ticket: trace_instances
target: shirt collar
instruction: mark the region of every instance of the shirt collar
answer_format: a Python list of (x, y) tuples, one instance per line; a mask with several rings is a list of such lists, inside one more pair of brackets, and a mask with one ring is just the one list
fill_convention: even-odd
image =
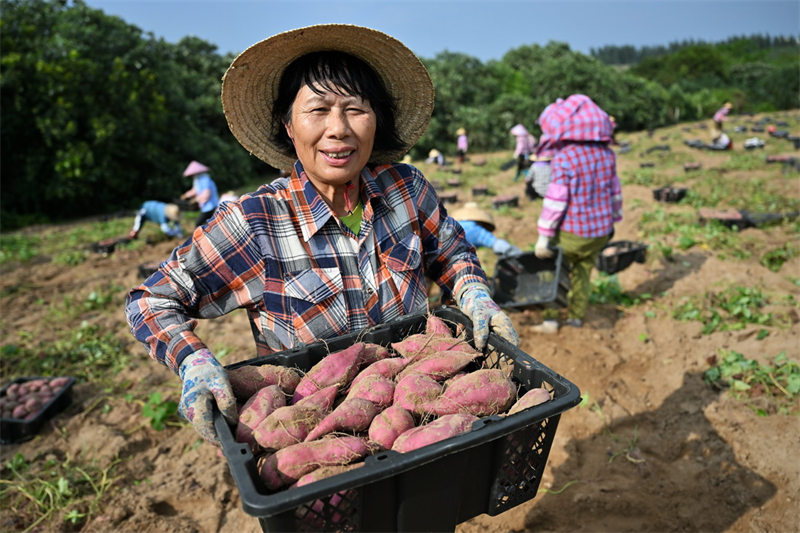
[[(305, 242), (315, 235), (334, 214), (325, 200), (319, 194), (307, 176), (301, 163), (298, 159), (294, 165), (291, 177), (289, 179), (289, 187), (303, 238)], [(361, 185), (360, 190), (361, 198), (366, 208), (367, 203), (373, 204), (373, 208), (378, 208), (373, 202), (389, 208), (382, 191), (376, 183), (376, 176), (391, 166), (389, 165), (382, 165), (371, 168), (363, 167), (360, 176)], [(365, 208), (365, 213), (369, 212)]]

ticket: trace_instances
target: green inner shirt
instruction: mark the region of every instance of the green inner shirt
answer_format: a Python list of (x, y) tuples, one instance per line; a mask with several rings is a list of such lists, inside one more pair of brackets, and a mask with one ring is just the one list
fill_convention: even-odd
[(341, 221), (357, 236), (359, 235), (363, 211), (363, 206), (360, 200), (351, 213), (348, 215), (341, 217)]

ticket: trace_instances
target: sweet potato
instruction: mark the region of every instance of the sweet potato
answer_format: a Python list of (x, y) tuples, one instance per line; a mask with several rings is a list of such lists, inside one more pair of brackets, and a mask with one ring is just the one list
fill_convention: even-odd
[(363, 367), (387, 358), (392, 355), (388, 348), (378, 344), (372, 343), (364, 343), (364, 348), (359, 361), (360, 366)]
[(452, 414), (443, 416), (425, 425), (410, 429), (398, 436), (394, 442), (391, 449), (398, 452), (405, 453), (443, 440), (466, 432), (470, 431), (473, 423), (480, 419), (476, 416), (468, 414)]
[(278, 385), (270, 385), (260, 390), (248, 399), (241, 408), (238, 423), (236, 430), (236, 441), (248, 444), (254, 452), (257, 444), (253, 434), (254, 429), (268, 416), (278, 408), (286, 406), (286, 396)]
[(355, 397), (346, 399), (320, 421), (318, 425), (311, 430), (304, 440), (308, 442), (319, 438), (335, 431), (339, 431), (356, 433), (367, 430), (375, 416), (380, 412), (381, 408), (372, 402), (362, 398)]
[(235, 396), (242, 400), (248, 399), (259, 390), (271, 385), (278, 385), (287, 396), (293, 394), (302, 376), (294, 369), (278, 365), (264, 364), (266, 365), (248, 365), (227, 371), (230, 382)]
[(345, 465), (358, 461), (370, 453), (371, 449), (363, 438), (352, 436), (336, 436), (292, 445), (284, 448), (267, 457), (260, 465), (259, 474), (268, 489), (274, 491), (297, 482), (301, 477), (318, 468), (326, 466)]
[(516, 386), (500, 369), (481, 369), (458, 377), (447, 383), (441, 396), (429, 405), (430, 412), (439, 416), (458, 413), (466, 413), (481, 417), (505, 412), (512, 405), (516, 398)]
[(370, 440), (385, 449), (391, 449), (394, 442), (399, 435), (414, 427), (415, 423), (414, 419), (409, 411), (397, 405), (394, 405), (389, 407), (375, 417), (370, 425), (368, 432)]
[(509, 410), (507, 414), (510, 415), (514, 414), (523, 410), (549, 401), (551, 398), (550, 392), (544, 388), (533, 388), (528, 391), (515, 402)]
[(394, 381), (377, 374), (373, 374), (353, 382), (345, 398), (345, 399), (358, 398), (362, 398), (370, 401), (382, 409), (389, 407), (393, 402), (395, 387)]
[(439, 397), (442, 391), (442, 385), (428, 376), (421, 374), (411, 374), (398, 381), (395, 390), (393, 404), (401, 407), (415, 414), (423, 414), (429, 412), (429, 405)]
[(455, 338), (451, 335), (433, 334), (424, 333), (411, 335), (399, 342), (391, 343), (392, 349), (402, 356), (413, 361), (443, 351), (450, 350), (456, 347), (460, 350), (464, 350), (469, 346), (464, 340)]
[(326, 466), (318, 468), (309, 473), (304, 475), (298, 479), (298, 481), (291, 485), (291, 488), (295, 488), (310, 484), (311, 483), (358, 468), (364, 465), (364, 462), (357, 462), (351, 464)]
[(253, 436), (257, 444), (265, 449), (276, 450), (304, 441), (309, 432), (318, 424), (331, 409), (338, 390), (336, 384), (323, 389), (293, 405), (277, 408), (253, 429)]
[(328, 355), (310, 369), (302, 378), (294, 391), (293, 402), (296, 403), (305, 397), (332, 385), (342, 388), (348, 385), (359, 371), (362, 361), (362, 354), (365, 347), (364, 343), (357, 343), (345, 349)]
[(431, 334), (439, 334), (449, 336), (453, 336), (452, 332), (448, 325), (440, 318), (434, 315), (428, 315), (426, 322), (426, 333)]
[(406, 376), (412, 374), (421, 374), (426, 375), (438, 381), (443, 381), (450, 378), (459, 372), (472, 362), (476, 356), (475, 353), (456, 351), (445, 351), (419, 360), (411, 364), (398, 374), (397, 379), (401, 380)]
[(373, 363), (361, 370), (351, 383), (351, 390), (361, 380), (373, 375), (377, 375), (389, 379), (394, 379), (396, 375), (408, 365), (412, 361), (401, 357), (391, 357)]

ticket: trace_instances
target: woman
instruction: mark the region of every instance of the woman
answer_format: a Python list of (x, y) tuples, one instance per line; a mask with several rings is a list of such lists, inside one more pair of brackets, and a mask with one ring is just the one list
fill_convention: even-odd
[(214, 213), (219, 203), (217, 187), (215, 183), (210, 176), (210, 169), (206, 166), (196, 161), (191, 161), (184, 171), (182, 176), (192, 178), (193, 183), (192, 188), (181, 195), (180, 199), (188, 199), (193, 198), (197, 204), (201, 212), (195, 222), (195, 226), (200, 226), (206, 223)]
[(490, 329), (515, 344), (519, 341), (510, 320), (489, 297), (486, 277), (460, 226), (441, 207), (435, 191), (415, 167), (395, 162), (420, 138), (431, 117), (434, 90), (427, 71), (413, 53), (400, 42), (376, 30), (348, 25), (319, 25), (278, 34), (252, 46), (235, 59), (222, 80), (222, 104), (230, 129), (245, 149), (275, 168), (292, 168), (292, 173), (222, 206), (208, 224), (177, 249), (159, 271), (128, 294), (127, 317), (135, 337), (147, 345), (152, 357), (179, 373), (183, 381), (180, 411), (210, 442), (217, 442), (211, 416), (213, 401), (230, 422), (236, 421), (236, 405), (224, 370), (194, 331), (197, 318), (212, 318), (242, 307), (248, 310), (258, 356), (342, 334), (427, 309), (426, 275), (455, 295), (460, 307), (473, 321), (476, 346), (484, 346)]
[[(607, 114), (587, 96), (575, 93), (564, 100), (560, 99), (546, 108), (540, 116), (539, 121), (546, 143), (558, 148), (551, 162), (551, 180), (547, 189), (538, 223), (538, 238), (535, 248), (536, 256), (542, 258), (553, 257), (553, 252), (549, 246), (551, 240), (560, 247), (571, 267), (567, 325), (581, 328), (588, 305), (591, 289), (590, 276), (598, 255), (613, 233), (615, 223), (621, 220), (622, 199), (620, 182), (616, 172), (615, 154), (609, 146), (612, 136), (612, 127)], [(556, 333), (559, 323), (545, 314), (546, 320), (536, 330), (546, 333)]]

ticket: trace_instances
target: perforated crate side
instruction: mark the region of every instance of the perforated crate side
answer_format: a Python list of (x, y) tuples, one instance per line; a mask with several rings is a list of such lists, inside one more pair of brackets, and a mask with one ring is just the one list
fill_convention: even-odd
[(502, 444), (497, 449), (497, 464), (502, 465), (496, 471), (496, 476), (491, 488), (487, 514), (494, 516), (520, 504), (530, 500), (536, 496), (540, 484), (560, 418), (560, 414), (543, 420), (536, 424), (519, 430), (502, 439)]

